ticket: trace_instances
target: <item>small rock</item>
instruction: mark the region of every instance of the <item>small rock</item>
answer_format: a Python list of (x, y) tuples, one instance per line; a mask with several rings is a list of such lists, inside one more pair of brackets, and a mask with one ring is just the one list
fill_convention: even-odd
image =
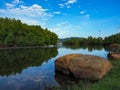
[(108, 58), (112, 60), (120, 60), (120, 53), (117, 53), (111, 52), (108, 54)]

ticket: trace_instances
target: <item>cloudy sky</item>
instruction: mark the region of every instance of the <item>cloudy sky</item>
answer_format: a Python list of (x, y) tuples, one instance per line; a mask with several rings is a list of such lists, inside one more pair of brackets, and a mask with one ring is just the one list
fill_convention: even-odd
[(75, 37), (85, 37), (92, 36), (96, 37), (101, 36), (103, 37), (108, 36), (112, 34), (120, 32), (120, 0), (0, 0), (0, 17), (7, 17), (19, 19), (24, 23), (26, 23), (32, 25), (40, 25), (44, 28), (47, 28), (53, 32), (54, 32), (60, 37), (58, 38)]

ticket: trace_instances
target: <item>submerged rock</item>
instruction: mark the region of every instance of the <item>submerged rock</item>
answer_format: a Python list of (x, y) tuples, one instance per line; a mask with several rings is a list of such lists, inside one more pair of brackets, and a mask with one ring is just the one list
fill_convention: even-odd
[(69, 54), (64, 56), (63, 56), (56, 59), (55, 64), (55, 69), (58, 71), (60, 71), (65, 74), (68, 75), (72, 74), (75, 78), (85, 79), (98, 80), (100, 79), (111, 69), (112, 65), (109, 61), (103, 58), (96, 56), (89, 55), (75, 54)]

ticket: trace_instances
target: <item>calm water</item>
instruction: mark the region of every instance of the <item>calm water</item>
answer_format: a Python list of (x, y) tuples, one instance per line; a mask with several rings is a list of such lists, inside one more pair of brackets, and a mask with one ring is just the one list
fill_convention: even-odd
[(43, 90), (47, 89), (48, 90), (53, 87), (61, 87), (61, 86), (66, 84), (66, 81), (68, 84), (70, 80), (70, 82), (74, 80), (72, 80), (67, 77), (67, 78), (62, 75), (55, 73), (54, 63), (55, 59), (66, 54), (74, 53), (78, 53), (95, 55), (107, 58), (107, 53), (108, 53), (104, 48), (100, 47), (88, 47), (60, 47), (56, 48), (45, 48), (19, 49), (14, 49), (0, 50), (0, 90)]

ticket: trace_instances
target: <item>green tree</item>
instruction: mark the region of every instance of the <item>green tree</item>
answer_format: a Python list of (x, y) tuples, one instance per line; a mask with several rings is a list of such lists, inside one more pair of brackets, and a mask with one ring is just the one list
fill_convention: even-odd
[(58, 38), (56, 34), (50, 31), (46, 28), (46, 29), (41, 28), (41, 26), (35, 25), (37, 26), (33, 25), (21, 24), (23, 23), (19, 20), (18, 20), (7, 18), (0, 18), (0, 46), (32, 46), (45, 45), (49, 45), (51, 44), (56, 45), (57, 43)]

